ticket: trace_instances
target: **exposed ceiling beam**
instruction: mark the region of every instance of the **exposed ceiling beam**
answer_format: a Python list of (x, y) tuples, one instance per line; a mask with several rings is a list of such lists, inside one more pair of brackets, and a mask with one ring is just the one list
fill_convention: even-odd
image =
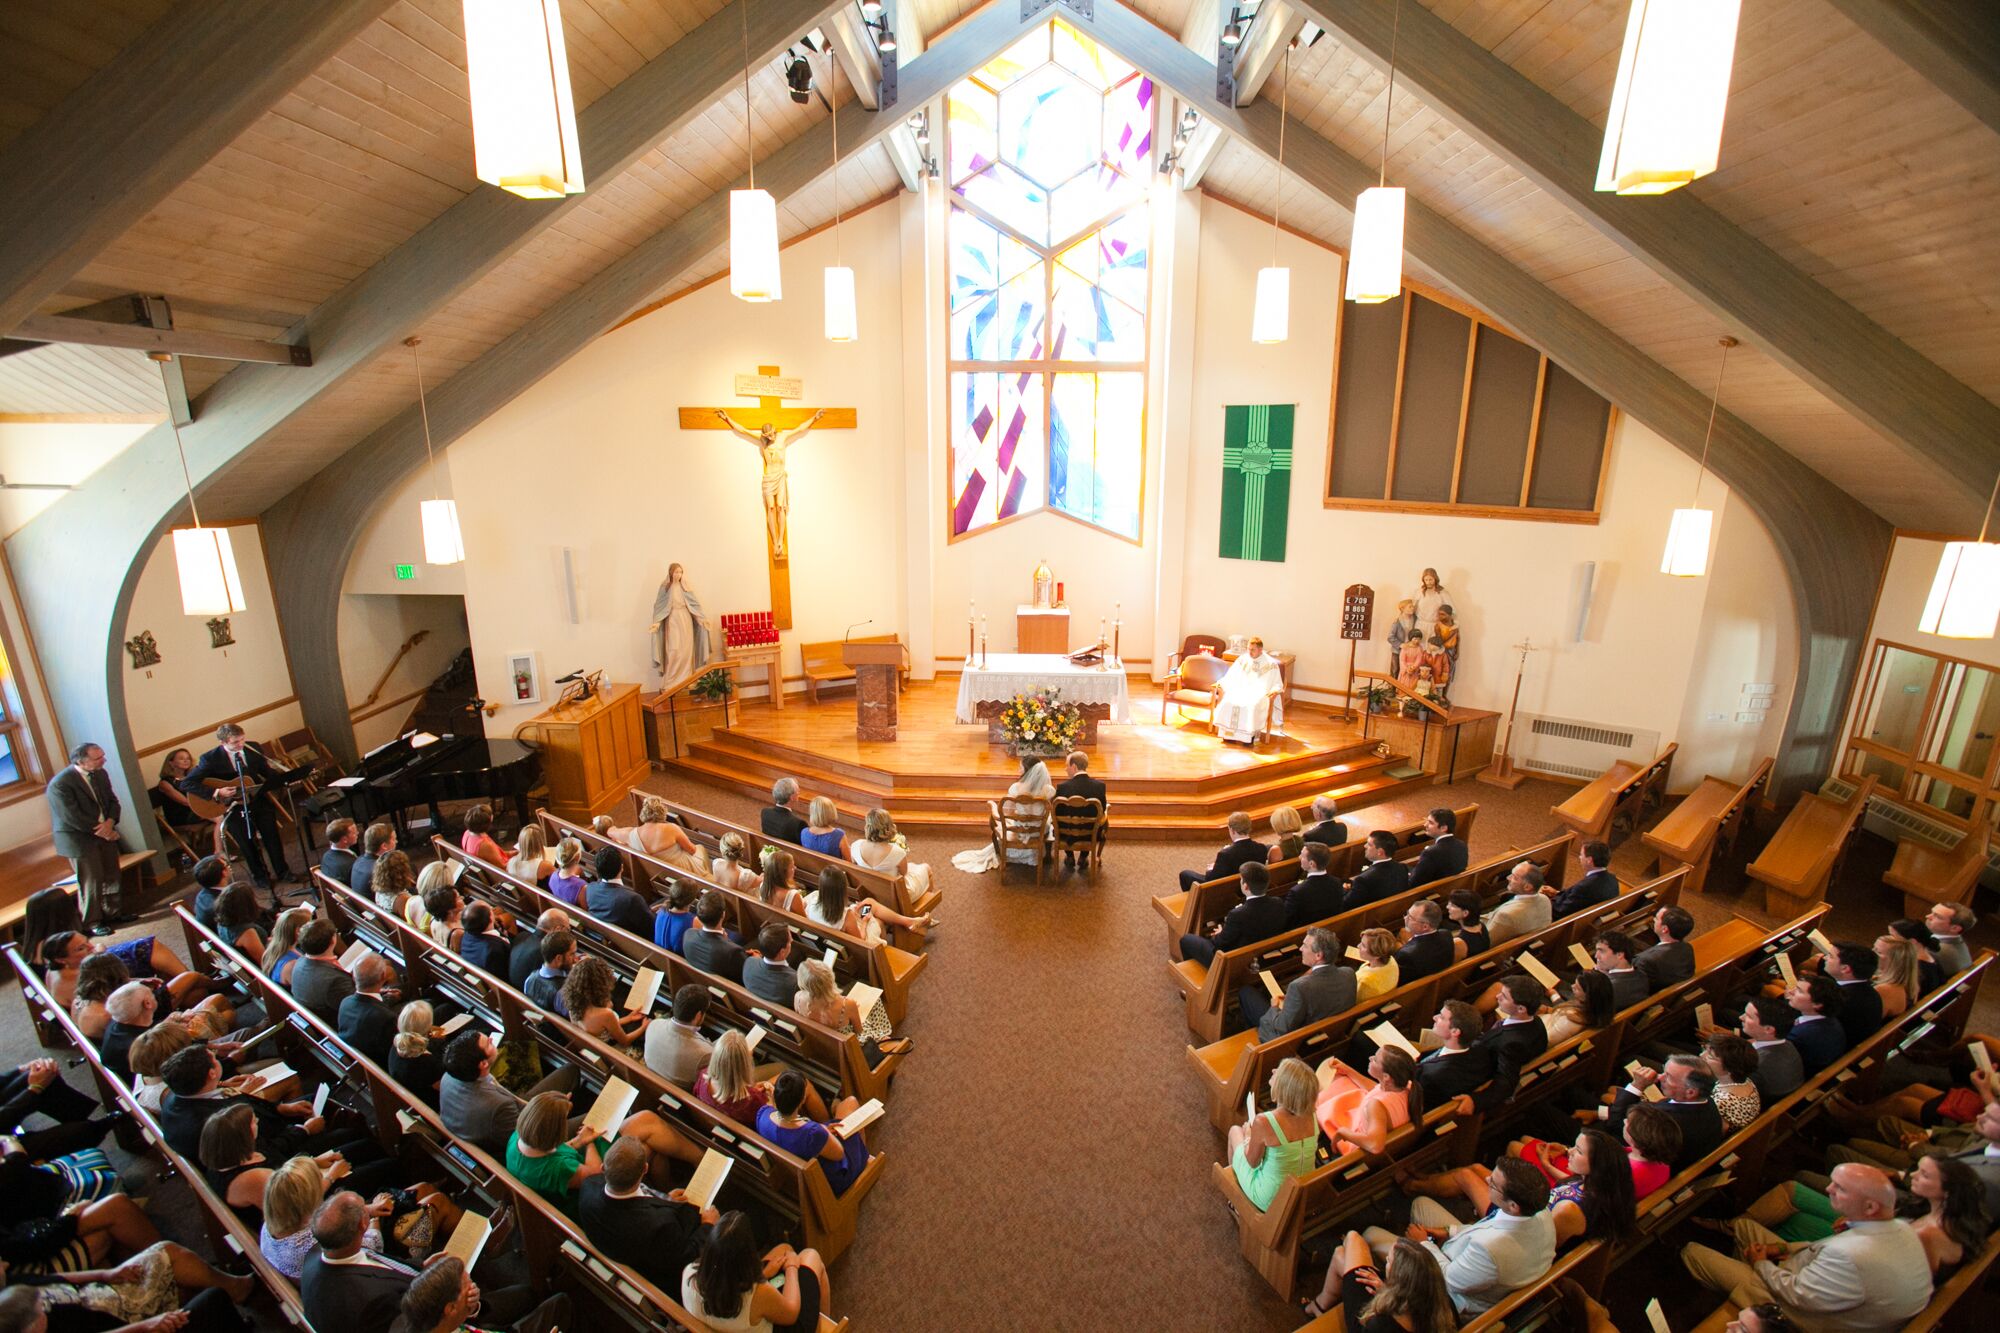
[(865, 109), (874, 110), (878, 108), (882, 71), (881, 58), (873, 34), (868, 30), (856, 5), (849, 3), (834, 11), (822, 28), (835, 58), (854, 90), (856, 101)]
[(1198, 188), (1205, 173), (1218, 157), (1228, 138), (1213, 122), (1203, 119), (1197, 126), (1186, 149), (1181, 154), (1179, 160), (1179, 182), (1182, 189), (1191, 190)]
[(1603, 131), (1420, 4), (1403, 4), (1398, 32), (1395, 0), (1293, 0), (1365, 59), (1386, 68), (1393, 36), (1399, 83), (1713, 314), (1729, 333), (1740, 335), (1893, 444), (1944, 470), (1969, 497), (1984, 498), (2000, 465), (2000, 407), (1959, 381), (1701, 201), (1697, 185), (1655, 197), (1627, 198), (1594, 189)]
[(1829, 0), (1827, 2), (1987, 126), (2000, 133), (2000, 29), (1991, 0)]
[[(127, 794), (123, 833), (135, 843), (150, 845), (158, 835), (138, 815), (146, 803), (132, 798), (148, 785), (133, 763), (119, 656), (125, 618), (141, 569), (162, 532), (185, 505), (179, 460), (170, 430), (156, 427), (7, 539), (7, 551), (22, 585), (64, 589), (64, 597), (30, 599), (29, 616), (63, 734), (95, 737), (113, 754), (112, 778)], [(387, 350), (588, 196), (533, 202), (482, 185), (320, 306), (290, 332), (289, 340), (311, 339), (315, 364), (303, 370), (243, 364), (204, 393), (199, 418), (183, 435), (188, 467), (199, 487), (230, 469), (294, 414)], [(691, 124), (742, 80), (743, 14), (735, 0), (578, 113), (579, 142), (589, 179), (602, 185), (655, 146)], [(832, 12), (840, 0), (760, 0), (748, 9), (749, 45), (754, 62), (770, 61)], [(74, 539), (78, 531), (96, 534), (85, 552)], [(271, 9), (321, 11), (321, 6), (279, 5)]]
[(163, 352), (214, 359), (307, 368), (313, 360), (308, 346), (208, 332), (179, 330), (134, 323), (117, 323), (79, 318), (66, 314), (33, 316), (19, 322), (10, 335), (11, 339), (40, 343), (64, 343)]
[(1306, 15), (1284, 0), (1262, 0), (1243, 42), (1239, 46), (1234, 58), (1233, 69), (1237, 106), (1246, 105), (1255, 100), (1270, 75), (1277, 70), (1288, 46), (1300, 33), (1306, 22)]
[(326, 0), (274, 4), (266, 0), (207, 0), (167, 7), (166, 15), (0, 152), (0, 237), (0, 334), (15, 328), (96, 255), (383, 12), (392, 0)]
[[(1877, 574), (1887, 556), (1889, 529), (1883, 520), (1741, 420), (1725, 412), (1716, 419), (1708, 466), (1756, 513), (1771, 534), (1792, 585), (1800, 648), (1799, 671), (1777, 773), (1789, 791), (1820, 779), (1836, 757), (1840, 712), (1866, 630)], [(1690, 455), (1700, 454), (1710, 411), (1709, 395), (1672, 375), (1627, 342), (1413, 197), (1406, 204), (1406, 253), (1467, 299), (1512, 327), (1585, 383)], [(1117, 0), (1096, 0), (1095, 36), (1266, 159), (1276, 161), (1280, 114), (1268, 99), (1239, 109), (1216, 98), (1212, 66)], [(1296, 121), (1285, 128), (1285, 170), (1344, 209), (1377, 179), (1377, 172)]]
[(905, 122), (894, 127), (883, 139), (887, 153), (905, 190), (915, 192), (921, 190), (926, 168), (926, 158), (916, 143), (914, 133)]
[[(283, 629), (306, 719), (335, 750), (352, 750), (352, 736), (340, 674), (337, 637), (338, 590), (355, 545), (379, 496), (425, 462), (425, 436), (414, 405), (334, 460), (263, 515), (274, 593), (283, 610)], [(427, 398), (432, 447), (446, 448), (570, 358), (728, 240), (728, 192), (725, 188), (704, 200), (433, 389)], [(1017, 0), (995, 0), (963, 20), (900, 70), (901, 104), (892, 110), (856, 113), (843, 120), (842, 152), (858, 152), (905, 123), (907, 108), (928, 104), (995, 55), (1040, 18), (1023, 22)], [(831, 126), (824, 120), (759, 163), (758, 184), (783, 200), (810, 186), (831, 170)]]

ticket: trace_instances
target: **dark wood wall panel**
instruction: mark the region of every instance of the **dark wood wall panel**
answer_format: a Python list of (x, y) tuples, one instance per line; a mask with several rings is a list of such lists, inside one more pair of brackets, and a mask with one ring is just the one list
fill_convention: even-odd
[(1514, 506), (1519, 504), (1533, 414), (1535, 391), (1541, 357), (1536, 349), (1483, 324), (1478, 333), (1457, 501), (1470, 505)]
[(1394, 404), (1405, 296), (1377, 304), (1347, 303), (1341, 317), (1341, 338), (1330, 491), (1335, 498), (1381, 499), (1385, 493), (1389, 440)]
[(1610, 404), (1552, 361), (1548, 370), (1529, 503), (1531, 507), (1588, 511), (1595, 508), (1609, 422)]
[(1471, 322), (1465, 315), (1422, 297), (1405, 296), (1413, 301), (1403, 376), (1402, 404), (1397, 438), (1392, 498), (1404, 502), (1443, 503), (1451, 501), (1459, 422)]

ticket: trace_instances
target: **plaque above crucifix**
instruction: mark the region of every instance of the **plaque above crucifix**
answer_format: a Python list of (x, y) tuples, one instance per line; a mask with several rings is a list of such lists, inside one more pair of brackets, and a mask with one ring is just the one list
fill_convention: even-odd
[(791, 628), (789, 568), (789, 498), (787, 451), (813, 429), (854, 429), (857, 425), (856, 409), (787, 407), (783, 400), (800, 398), (803, 383), (796, 377), (780, 377), (778, 366), (759, 366), (756, 375), (735, 375), (735, 395), (757, 399), (757, 407), (680, 407), (679, 424), (682, 430), (728, 430), (759, 450), (762, 463), (761, 495), (765, 519), (773, 621), (778, 629)]

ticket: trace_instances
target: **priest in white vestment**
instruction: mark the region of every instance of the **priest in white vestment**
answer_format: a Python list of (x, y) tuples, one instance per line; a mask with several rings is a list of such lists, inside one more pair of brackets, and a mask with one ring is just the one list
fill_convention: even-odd
[[(1283, 719), (1282, 682), (1281, 669), (1276, 659), (1266, 652), (1261, 637), (1249, 639), (1247, 652), (1237, 658), (1220, 682), (1221, 698), (1213, 713), (1214, 726), (1223, 740), (1252, 742), (1257, 731), (1275, 731)], [(1266, 715), (1267, 699), (1270, 713)]]

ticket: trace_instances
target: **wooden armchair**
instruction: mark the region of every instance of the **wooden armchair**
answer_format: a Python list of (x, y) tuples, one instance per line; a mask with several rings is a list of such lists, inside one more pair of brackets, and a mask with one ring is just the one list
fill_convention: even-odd
[(1087, 874), (1093, 884), (1099, 874), (1108, 828), (1108, 815), (1103, 804), (1095, 798), (1073, 797), (1056, 797), (1053, 802), (1054, 851), (1063, 853), (1082, 852), (1091, 858)]
[(1164, 681), (1161, 722), (1165, 725), (1169, 707), (1174, 707), (1183, 717), (1190, 708), (1206, 711), (1212, 730), (1215, 707), (1220, 703), (1220, 683), (1229, 667), (1220, 658), (1204, 653), (1198, 653), (1180, 661)]
[[(1033, 865), (1037, 884), (1045, 882), (1045, 871), (1051, 852), (1052, 827), (1050, 805), (1047, 801), (1008, 797), (996, 802), (989, 802), (989, 830), (1003, 880), (1010, 863)], [(1014, 850), (1026, 853), (1023, 857), (1009, 857)]]

